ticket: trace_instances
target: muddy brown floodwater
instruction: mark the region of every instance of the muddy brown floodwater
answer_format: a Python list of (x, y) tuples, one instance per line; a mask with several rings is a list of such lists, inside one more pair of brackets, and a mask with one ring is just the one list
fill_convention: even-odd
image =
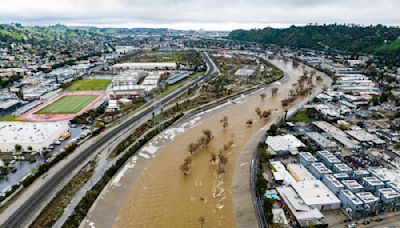
[[(154, 146), (160, 146), (156, 156), (154, 156), (147, 162), (146, 166), (131, 186), (126, 189), (127, 194), (121, 202), (112, 227), (152, 227), (156, 228), (165, 227), (200, 227), (200, 218), (204, 218), (204, 227), (236, 227), (233, 209), (231, 186), (236, 160), (247, 141), (261, 129), (282, 114), (281, 100), (287, 96), (292, 86), (303, 73), (303, 68), (292, 69), (291, 64), (276, 60), (274, 63), (285, 72), (286, 76), (279, 82), (274, 83), (269, 87), (237, 100), (228, 105), (205, 113), (194, 118), (197, 122), (192, 126), (186, 128), (181, 132), (176, 134), (173, 139), (166, 142), (155, 142)], [(195, 142), (202, 134), (203, 129), (210, 129), (215, 137), (208, 147), (194, 155), (189, 175), (184, 176), (179, 169), (185, 157), (189, 155), (186, 148), (190, 142)], [(228, 161), (225, 167), (225, 174), (217, 178), (216, 167), (210, 163), (210, 152), (217, 152), (228, 140), (233, 140), (234, 145), (227, 155)], [(260, 120), (255, 112), (257, 106), (262, 110), (273, 109), (273, 116), (268, 120)], [(223, 130), (220, 120), (224, 114), (229, 118), (229, 126)], [(103, 227), (95, 218), (96, 207), (92, 212), (91, 226)], [(278, 95), (274, 97), (271, 96), (271, 87), (279, 87)], [(254, 121), (253, 127), (248, 127), (245, 123), (251, 117)], [(118, 188), (114, 189), (107, 189), (108, 194), (118, 194)], [(265, 92), (268, 96), (263, 100), (258, 95)], [(324, 83), (318, 82), (316, 88), (321, 88)], [(101, 201), (108, 195), (103, 195)]]

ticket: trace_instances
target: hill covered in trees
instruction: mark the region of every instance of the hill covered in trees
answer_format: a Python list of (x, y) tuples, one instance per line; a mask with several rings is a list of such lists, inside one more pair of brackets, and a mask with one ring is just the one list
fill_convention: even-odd
[(333, 24), (331, 25), (319, 25), (293, 26), (283, 29), (268, 28), (248, 30), (234, 30), (229, 35), (229, 39), (241, 41), (246, 41), (297, 47), (302, 48), (307, 48), (319, 50), (332, 49), (354, 53), (372, 54), (397, 58), (400, 56), (400, 27), (389, 27), (381, 25), (364, 27), (360, 26), (339, 25)]

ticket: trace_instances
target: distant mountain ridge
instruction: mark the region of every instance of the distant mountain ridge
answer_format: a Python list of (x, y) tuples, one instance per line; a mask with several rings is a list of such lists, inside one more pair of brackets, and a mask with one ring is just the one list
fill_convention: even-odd
[(381, 25), (371, 26), (339, 25), (333, 24), (331, 25), (319, 25), (293, 26), (283, 29), (268, 28), (248, 30), (235, 30), (230, 33), (228, 38), (233, 40), (242, 41), (258, 42), (268, 44), (273, 44), (303, 48), (317, 49), (318, 50), (330, 48), (353, 53), (357, 53), (372, 54), (400, 58), (400, 27), (390, 27)]
[(53, 39), (62, 39), (70, 37), (83, 36), (101, 35), (124, 34), (147, 33), (152, 34), (162, 34), (172, 30), (171, 29), (163, 28), (99, 28), (95, 27), (75, 26), (67, 26), (58, 24), (49, 26), (23, 26), (17, 23), (18, 24), (0, 24), (0, 43), (7, 43), (18, 42), (31, 43), (40, 42), (44, 40)]

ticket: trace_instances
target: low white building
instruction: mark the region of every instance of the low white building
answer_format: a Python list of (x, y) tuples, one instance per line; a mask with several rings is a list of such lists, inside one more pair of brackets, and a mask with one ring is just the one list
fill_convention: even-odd
[(0, 150), (3, 152), (12, 152), (16, 151), (16, 145), (21, 145), (21, 151), (29, 151), (30, 146), (33, 151), (41, 151), (45, 148), (57, 141), (62, 133), (68, 130), (68, 126), (67, 122), (0, 122)]
[(146, 70), (172, 70), (177, 69), (177, 65), (176, 63), (162, 62), (134, 62), (132, 63), (125, 63), (117, 64), (113, 65), (113, 68), (116, 69), (127, 69)]
[(268, 145), (268, 149), (274, 154), (276, 154), (280, 155), (289, 153), (293, 155), (297, 155), (298, 153), (298, 148), (301, 147), (305, 147), (305, 145), (298, 139), (294, 136), (289, 134), (288, 135), (280, 136), (270, 136), (266, 139), (265, 144)]
[(312, 180), (310, 181), (305, 181), (292, 183), (292, 186), (299, 195), (308, 206), (315, 208), (322, 211), (327, 210), (334, 210), (340, 208), (341, 202), (320, 180)]

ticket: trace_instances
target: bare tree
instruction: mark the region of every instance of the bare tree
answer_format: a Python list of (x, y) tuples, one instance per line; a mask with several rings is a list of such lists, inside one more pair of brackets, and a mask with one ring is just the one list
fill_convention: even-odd
[(201, 228), (203, 227), (206, 221), (204, 217), (202, 215), (198, 220)]
[(217, 169), (217, 177), (218, 177), (226, 172), (225, 171), (225, 170), (223, 166), (219, 166)]
[(262, 116), (262, 112), (260, 108), (258, 106), (255, 110), (255, 111), (261, 120)]
[(277, 93), (279, 89), (277, 88), (272, 88), (272, 96), (276, 96)]
[(209, 129), (204, 129), (203, 132), (204, 136), (209, 140), (207, 141), (211, 141), (212, 140), (214, 136), (212, 135), (212, 131)]
[(189, 155), (189, 157), (186, 157), (184, 160), (183, 164), (179, 167), (182, 172), (185, 176), (188, 175), (188, 174), (190, 170), (190, 166), (192, 163), (192, 159)]
[(189, 144), (187, 149), (190, 154), (193, 155), (193, 153), (195, 153), (198, 149), (199, 145), (196, 143), (191, 143)]
[(270, 117), (272, 113), (272, 110), (270, 109), (266, 110), (265, 109), (262, 113), (262, 118), (266, 119)]
[(217, 157), (216, 153), (212, 152), (211, 155), (210, 162), (213, 164), (215, 164), (216, 160), (217, 162)]
[(221, 122), (224, 129), (228, 127), (229, 125), (228, 121), (228, 117), (224, 115), (222, 119), (219, 121)]

